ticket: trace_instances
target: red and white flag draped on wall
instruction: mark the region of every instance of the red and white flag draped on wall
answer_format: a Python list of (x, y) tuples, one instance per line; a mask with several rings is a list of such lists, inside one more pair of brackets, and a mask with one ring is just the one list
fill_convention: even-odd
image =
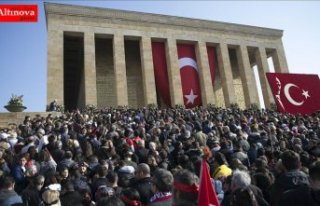
[(277, 107), (280, 112), (286, 112), (294, 114), (298, 113), (303, 114), (311, 114), (317, 111), (320, 111), (320, 90), (319, 92), (320, 84), (320, 80), (318, 75), (297, 74), (279, 73), (266, 73), (268, 81), (274, 96)]
[(183, 95), (184, 99), (184, 103), (186, 108), (190, 108), (202, 105), (201, 94), (200, 84), (199, 79), (199, 72), (197, 63), (196, 58), (194, 45), (182, 44), (177, 44), (178, 57), (182, 88)]
[(152, 42), (152, 51), (154, 68), (156, 87), (157, 94), (159, 99), (160, 97), (160, 102), (165, 104), (165, 106), (169, 107), (171, 106), (170, 95), (169, 82), (167, 68), (166, 54), (165, 47), (165, 43), (163, 42)]
[(208, 61), (209, 63), (211, 78), (212, 82), (212, 86), (214, 87), (215, 73), (216, 58), (215, 57), (215, 48), (211, 46), (207, 46)]

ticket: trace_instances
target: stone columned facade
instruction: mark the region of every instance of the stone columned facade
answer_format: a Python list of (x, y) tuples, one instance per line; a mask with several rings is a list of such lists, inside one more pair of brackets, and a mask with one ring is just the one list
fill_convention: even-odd
[[(157, 85), (153, 47), (156, 41), (164, 45), (168, 82), (170, 106), (183, 105), (186, 97), (182, 92), (183, 87), (179, 70), (179, 63), (177, 45), (181, 44), (190, 45), (194, 48), (201, 92), (201, 104), (205, 106), (211, 104), (224, 107), (236, 103), (243, 108), (248, 107), (253, 104), (259, 105), (259, 101), (256, 82), (253, 67), (257, 66), (264, 102), (267, 108), (274, 101), (265, 75), (269, 70), (268, 58), (272, 58), (273, 65), (276, 72), (289, 72), (282, 42), (283, 31), (281, 30), (195, 19), (101, 8), (45, 3), (48, 38), (48, 60), (47, 103), (56, 99), (68, 109), (83, 107), (87, 105), (97, 105), (97, 107), (127, 105), (134, 107), (140, 107), (154, 104), (163, 107), (168, 106), (161, 99)], [(210, 64), (208, 49), (210, 47), (214, 52), (214, 63)], [(214, 77), (210, 72), (210, 66), (214, 67)]]

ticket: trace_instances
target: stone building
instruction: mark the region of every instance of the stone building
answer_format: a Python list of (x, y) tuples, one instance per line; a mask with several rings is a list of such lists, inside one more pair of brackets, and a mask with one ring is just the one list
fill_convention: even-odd
[[(267, 108), (274, 102), (265, 74), (269, 69), (268, 58), (272, 58), (275, 72), (289, 72), (282, 42), (283, 31), (274, 29), (220, 22), (144, 13), (101, 8), (45, 3), (48, 38), (48, 65), (47, 98), (48, 103), (56, 99), (68, 109), (84, 106), (90, 104), (100, 107), (107, 106), (128, 105), (134, 107), (139, 107), (154, 104), (164, 107), (164, 102), (160, 99), (156, 79), (152, 47), (154, 42), (161, 42), (165, 47), (165, 52), (170, 102), (171, 106), (176, 105), (183, 105), (186, 96), (182, 92), (182, 88), (177, 49), (178, 44), (188, 44), (194, 46), (200, 86), (202, 105), (213, 104), (223, 107), (235, 103), (244, 108), (254, 104), (259, 105), (259, 101), (253, 68), (257, 65), (264, 102)], [(209, 62), (207, 50), (209, 46), (215, 49), (215, 68), (214, 85), (210, 73)]]

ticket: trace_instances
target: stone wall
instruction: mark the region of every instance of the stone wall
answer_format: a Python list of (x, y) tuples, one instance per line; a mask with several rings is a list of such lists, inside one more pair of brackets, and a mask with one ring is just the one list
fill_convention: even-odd
[(46, 117), (50, 114), (52, 114), (53, 117), (58, 116), (62, 115), (61, 114), (60, 112), (14, 112), (10, 113), (6, 112), (8, 113), (0, 113), (0, 128), (8, 128), (8, 125), (11, 124), (16, 124), (18, 125), (22, 123), (25, 117), (25, 116), (29, 116), (33, 119), (36, 115), (40, 115), (42, 117)]
[(97, 98), (97, 105), (99, 108), (107, 106), (116, 106), (116, 94), (114, 84), (115, 86), (115, 81), (113, 65), (113, 54), (112, 39), (100, 38), (95, 38), (96, 54), (96, 64)]

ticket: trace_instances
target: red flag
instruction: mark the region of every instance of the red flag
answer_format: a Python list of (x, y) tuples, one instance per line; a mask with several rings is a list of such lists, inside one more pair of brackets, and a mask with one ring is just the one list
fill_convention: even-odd
[(165, 106), (169, 107), (171, 106), (170, 95), (169, 82), (167, 68), (166, 54), (165, 50), (165, 46), (164, 42), (152, 42), (152, 50), (154, 69), (155, 79), (158, 98), (160, 99), (160, 102), (165, 104)]
[(211, 182), (211, 181), (208, 168), (207, 163), (205, 159), (203, 159), (201, 165), (200, 182), (198, 200), (198, 206), (218, 206), (220, 205), (216, 195), (216, 193)]
[(216, 63), (215, 52), (215, 48), (211, 46), (207, 46), (207, 51), (209, 64), (211, 77), (212, 82), (212, 86), (214, 86), (215, 74), (215, 67)]
[(297, 74), (279, 73), (267, 73), (267, 78), (272, 91), (274, 96), (277, 107), (280, 112), (286, 112), (294, 114), (296, 113), (305, 114), (311, 114), (317, 111), (320, 111), (320, 94), (319, 90), (320, 86), (320, 80), (318, 75)]
[(181, 78), (182, 90), (184, 99), (184, 103), (186, 107), (187, 108), (191, 108), (197, 106), (201, 106), (202, 102), (201, 97), (201, 92), (198, 72), (198, 68), (196, 58), (195, 52), (194, 45), (184, 44), (179, 44), (177, 45), (179, 64), (180, 74)]

